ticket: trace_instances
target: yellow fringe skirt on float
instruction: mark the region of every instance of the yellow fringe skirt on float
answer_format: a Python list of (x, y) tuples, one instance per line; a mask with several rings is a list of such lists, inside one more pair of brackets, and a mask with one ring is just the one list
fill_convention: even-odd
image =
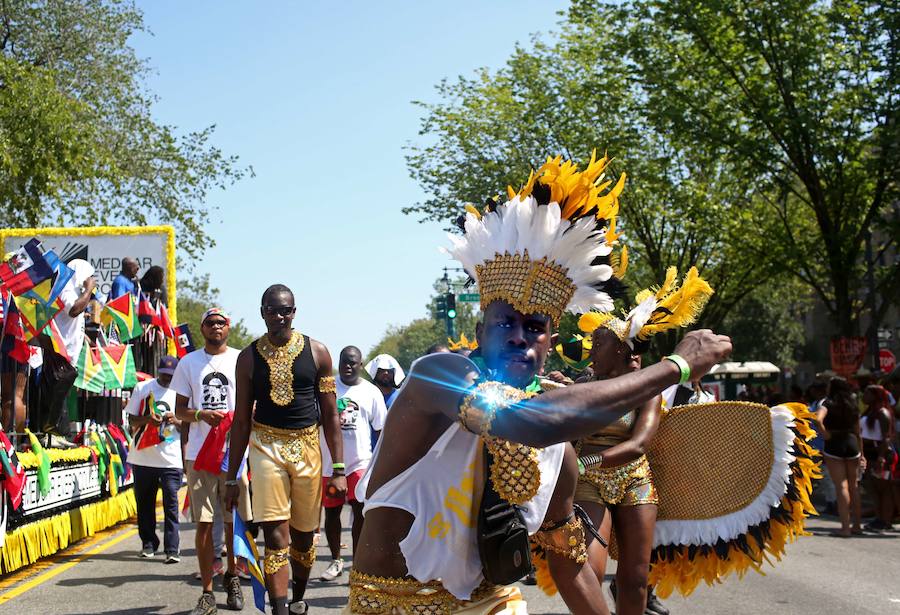
[(11, 572), (28, 565), (43, 557), (52, 555), (81, 539), (91, 536), (97, 532), (127, 520), (136, 514), (136, 506), (132, 488), (113, 496), (84, 506), (75, 508), (38, 521), (21, 526), (6, 535), (4, 544), (0, 551), (0, 563), (4, 574)]

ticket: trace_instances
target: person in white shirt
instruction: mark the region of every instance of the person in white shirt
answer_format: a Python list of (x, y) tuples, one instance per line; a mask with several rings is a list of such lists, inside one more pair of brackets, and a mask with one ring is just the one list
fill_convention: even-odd
[[(134, 490), (137, 507), (138, 531), (142, 544), (141, 557), (152, 558), (158, 550), (160, 542), (156, 532), (156, 493), (162, 488), (164, 519), (164, 539), (165, 564), (180, 562), (179, 546), (178, 491), (180, 487), (183, 469), (179, 430), (182, 424), (175, 416), (176, 392), (169, 387), (178, 362), (174, 356), (166, 355), (161, 358), (157, 372), (158, 378), (137, 383), (125, 408), (129, 421), (129, 425), (135, 437), (135, 443), (128, 457), (134, 474)], [(153, 407), (143, 412), (148, 399), (152, 396)], [(140, 444), (146, 438), (158, 443), (147, 446)], [(147, 430), (157, 430), (157, 437), (151, 437)]]
[[(201, 330), (206, 346), (184, 356), (179, 363), (173, 377), (171, 386), (176, 392), (176, 417), (190, 425), (184, 456), (192, 516), (197, 525), (195, 541), (203, 593), (191, 615), (209, 615), (217, 612), (216, 602), (212, 587), (214, 553), (212, 535), (214, 511), (218, 506), (224, 508), (226, 470), (222, 466), (228, 457), (226, 451), (227, 437), (218, 439), (220, 422), (232, 420), (235, 403), (235, 371), (239, 350), (226, 345), (231, 321), (222, 308), (211, 308), (204, 313), (201, 322)], [(229, 609), (240, 610), (244, 605), (233, 549), (233, 525), (230, 515), (225, 516), (226, 551), (228, 555), (227, 570), (223, 580)], [(241, 471), (238, 481), (239, 499), (237, 510), (243, 520), (251, 520), (248, 485), (245, 471)], [(212, 470), (194, 467), (201, 462), (210, 463)]]
[[(341, 557), (341, 512), (344, 504), (349, 502), (353, 513), (352, 531), (354, 555), (356, 550), (363, 523), (363, 502), (356, 499), (355, 491), (356, 485), (367, 470), (373, 454), (372, 442), (383, 428), (387, 413), (383, 394), (376, 386), (360, 377), (362, 366), (362, 356), (360, 350), (352, 345), (341, 350), (339, 361), (339, 378), (336, 384), (337, 404), (343, 437), (344, 459), (348, 487), (346, 496), (334, 496), (323, 490), (323, 506), (325, 510), (325, 533), (332, 557), (332, 562), (321, 576), (322, 580), (331, 581), (343, 573), (344, 563)], [(326, 484), (332, 474), (332, 462), (327, 446), (321, 446), (323, 462), (323, 480)]]

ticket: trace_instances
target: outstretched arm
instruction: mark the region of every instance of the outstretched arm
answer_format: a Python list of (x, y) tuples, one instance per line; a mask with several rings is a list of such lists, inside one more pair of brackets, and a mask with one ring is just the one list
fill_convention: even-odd
[(235, 407), (232, 425), (230, 430), (229, 453), (229, 462), (227, 476), (228, 481), (235, 480), (249, 442), (252, 413), (252, 383), (253, 361), (250, 347), (246, 347), (239, 355), (236, 366), (236, 386)]
[[(317, 383), (316, 392), (321, 412), (321, 421), (326, 441), (333, 463), (343, 463), (343, 442), (339, 418), (336, 405), (332, 360), (329, 352), (325, 346), (319, 342), (311, 340), (312, 347), (317, 367)], [(346, 479), (343, 472), (333, 471), (332, 476), (327, 488), (335, 491), (337, 495), (343, 495), (347, 489)]]
[[(614, 421), (626, 412), (644, 403), (679, 381), (680, 371), (672, 361), (663, 361), (655, 365), (614, 379), (572, 385), (554, 390), (534, 398), (520, 401), (497, 411), (490, 423), (490, 434), (530, 446), (545, 447), (556, 443), (574, 440), (596, 431)], [(427, 356), (415, 364), (409, 376), (410, 381), (401, 393), (401, 397), (410, 396), (427, 412), (440, 413), (457, 421), (461, 402), (477, 376), (477, 368), (466, 358), (451, 353)], [(731, 353), (731, 340), (705, 329), (688, 333), (674, 351), (689, 363), (692, 378), (699, 378)], [(488, 404), (483, 400), (476, 400), (474, 414), (483, 414)], [(478, 431), (478, 420), (467, 427)]]

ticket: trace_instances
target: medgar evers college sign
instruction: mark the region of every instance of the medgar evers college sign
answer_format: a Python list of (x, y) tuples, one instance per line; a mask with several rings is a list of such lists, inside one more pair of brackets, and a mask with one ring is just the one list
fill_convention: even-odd
[(123, 227), (99, 227), (45, 228), (21, 229), (0, 229), (0, 245), (4, 254), (19, 248), (33, 237), (37, 237), (46, 249), (53, 249), (64, 263), (77, 258), (90, 262), (95, 269), (99, 292), (103, 297), (108, 293), (113, 280), (121, 269), (123, 257), (133, 257), (139, 262), (141, 275), (154, 265), (162, 267), (165, 272), (165, 285), (168, 292), (167, 300), (171, 318), (176, 318), (173, 309), (175, 305), (175, 252), (174, 229), (170, 226)]

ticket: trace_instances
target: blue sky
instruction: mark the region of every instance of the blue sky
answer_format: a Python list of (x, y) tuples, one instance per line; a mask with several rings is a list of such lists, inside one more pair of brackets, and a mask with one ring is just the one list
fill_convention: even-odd
[(480, 67), (500, 68), (519, 42), (527, 44), (531, 33), (553, 30), (566, 1), (281, 3), (145, 0), (140, 2), (150, 34), (135, 34), (131, 45), (155, 68), (147, 86), (161, 98), (155, 109), (156, 119), (188, 131), (216, 123), (215, 144), (253, 167), (257, 175), (209, 198), (216, 208), (209, 230), (217, 243), (195, 268), (220, 289), (223, 305), (258, 334), (265, 329), (258, 313), (259, 297), (267, 285), (280, 281), (294, 289), (298, 308), (296, 328), (326, 343), (335, 355), (345, 345), (354, 344), (367, 351), (389, 327), (423, 316), (432, 285), (450, 259), (436, 249), (447, 242), (438, 223), (422, 224), (399, 210), (422, 199), (423, 193), (407, 173), (402, 147), (417, 138), (420, 112), (410, 101), (435, 99), (433, 86), (442, 79), (470, 73)]

